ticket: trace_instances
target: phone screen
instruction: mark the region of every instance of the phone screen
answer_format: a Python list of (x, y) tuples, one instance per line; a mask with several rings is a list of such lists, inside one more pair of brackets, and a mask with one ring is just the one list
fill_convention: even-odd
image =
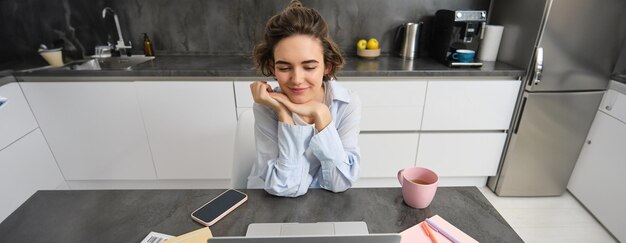
[(229, 190), (214, 199), (204, 206), (200, 208), (191, 215), (205, 222), (210, 222), (214, 220), (218, 217), (223, 213), (233, 207), (233, 206), (246, 198), (246, 195), (237, 191), (233, 190)]

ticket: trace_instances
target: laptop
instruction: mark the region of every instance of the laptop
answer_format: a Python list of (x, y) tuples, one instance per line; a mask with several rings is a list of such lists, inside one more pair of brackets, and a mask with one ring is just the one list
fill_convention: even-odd
[(361, 221), (356, 222), (329, 222), (307, 223), (254, 223), (249, 225), (245, 237), (240, 236), (234, 237), (216, 237), (209, 239), (208, 243), (243, 243), (258, 242), (263, 243), (268, 242), (284, 243), (291, 242), (298, 243), (321, 242), (338, 243), (342, 242), (351, 243), (400, 243), (400, 234), (369, 234), (366, 223)]
[(258, 236), (292, 236), (315, 235), (365, 235), (369, 234), (366, 223), (362, 221), (357, 221), (353, 222), (329, 222), (307, 223), (253, 223), (249, 225), (246, 234), (247, 237)]
[(367, 235), (346, 235), (324, 236), (275, 236), (253, 237), (246, 237), (242, 236), (234, 237), (214, 237), (208, 240), (208, 243), (253, 243), (251, 242), (260, 243), (318, 243), (322, 242), (327, 243), (399, 243), (401, 239), (400, 234), (371, 234)]

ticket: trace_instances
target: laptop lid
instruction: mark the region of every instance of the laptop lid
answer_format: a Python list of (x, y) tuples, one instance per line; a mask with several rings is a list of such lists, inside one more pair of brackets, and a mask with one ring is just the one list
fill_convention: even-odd
[(400, 234), (371, 234), (367, 235), (345, 235), (323, 236), (275, 236), (253, 237), (246, 237), (242, 236), (232, 237), (214, 237), (208, 240), (208, 243), (253, 243), (251, 242), (260, 243), (317, 243), (321, 242), (328, 243), (399, 243), (401, 239)]
[(346, 221), (342, 222), (328, 222), (306, 223), (253, 223), (248, 225), (246, 236), (279, 236), (320, 235), (365, 235), (369, 234), (366, 223), (362, 221)]

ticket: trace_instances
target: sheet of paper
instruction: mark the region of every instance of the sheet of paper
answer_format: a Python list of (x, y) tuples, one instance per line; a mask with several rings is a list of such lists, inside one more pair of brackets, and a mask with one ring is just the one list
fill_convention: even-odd
[[(478, 241), (469, 236), (462, 231), (451, 224), (444, 219), (437, 215), (436, 215), (428, 219), (433, 221), (447, 232), (453, 236), (458, 240), (463, 243), (477, 243)], [(429, 238), (424, 231), (421, 226), (424, 222), (422, 222), (401, 232), (401, 243), (429, 242), (433, 242)], [(436, 238), (439, 243), (447, 243), (452, 242), (441, 234), (433, 230), (432, 231)]]
[(160, 233), (156, 232), (151, 232), (139, 243), (158, 243), (163, 242), (168, 239), (173, 238), (173, 236)]

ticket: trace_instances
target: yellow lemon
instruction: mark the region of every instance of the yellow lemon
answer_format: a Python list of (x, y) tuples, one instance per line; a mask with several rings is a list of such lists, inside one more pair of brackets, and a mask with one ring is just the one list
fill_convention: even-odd
[(366, 48), (369, 49), (377, 49), (379, 48), (379, 44), (377, 39), (373, 38), (371, 38), (367, 41)]
[(364, 39), (362, 39), (358, 41), (356, 45), (357, 47), (357, 49), (366, 49), (367, 45), (367, 41)]

